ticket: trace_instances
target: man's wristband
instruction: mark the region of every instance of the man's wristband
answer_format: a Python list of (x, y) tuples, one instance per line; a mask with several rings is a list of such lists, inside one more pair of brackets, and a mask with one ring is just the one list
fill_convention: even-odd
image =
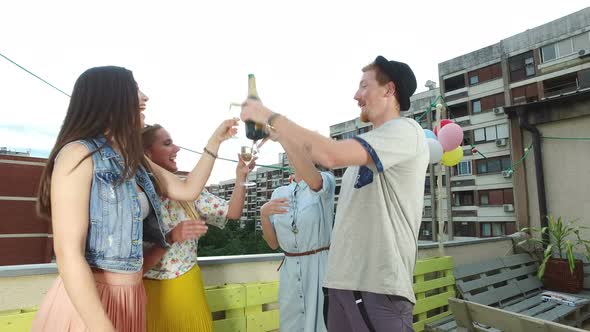
[(273, 128), (273, 123), (276, 118), (280, 116), (281, 116), (281, 114), (273, 112), (269, 117), (267, 121), (267, 127), (272, 130), (275, 130), (274, 126)]

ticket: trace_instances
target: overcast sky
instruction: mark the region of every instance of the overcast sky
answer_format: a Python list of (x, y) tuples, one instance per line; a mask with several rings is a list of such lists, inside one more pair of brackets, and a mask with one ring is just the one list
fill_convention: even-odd
[[(380, 54), (388, 58), (406, 62), (414, 69), (418, 82), (418, 92), (425, 90), (424, 83), (428, 80), (438, 81), (437, 67), (438, 63), (492, 44), (518, 33), (582, 9), (588, 5), (588, 1), (570, 0), (561, 2), (517, 1), (351, 1), (346, 4), (342, 1), (158, 1), (20, 1), (4, 1), (0, 13), (0, 52), (70, 94), (77, 77), (87, 68), (103, 65), (119, 65), (132, 70), (140, 87), (150, 98), (146, 114), (146, 123), (160, 123), (170, 131), (177, 144), (200, 151), (215, 127), (224, 119), (231, 116), (228, 107), (230, 102), (241, 102), (247, 95), (247, 73), (256, 74), (260, 97), (265, 104), (308, 128), (328, 136), (329, 126), (358, 116), (358, 108), (353, 98), (361, 74), (360, 69)], [(51, 150), (70, 99), (0, 57), (0, 146), (37, 151)], [(234, 164), (219, 160), (210, 179), (214, 183), (234, 177)], [(275, 143), (265, 145), (261, 152), (260, 163), (276, 163), (281, 147)], [(190, 170), (199, 157), (195, 153), (181, 152), (177, 161), (182, 170)], [(219, 155), (234, 158), (243, 140), (233, 140), (222, 146)]]

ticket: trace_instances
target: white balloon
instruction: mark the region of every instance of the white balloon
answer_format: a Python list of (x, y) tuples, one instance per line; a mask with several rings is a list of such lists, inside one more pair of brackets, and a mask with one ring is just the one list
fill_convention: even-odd
[(433, 164), (440, 162), (444, 152), (443, 153), (443, 148), (439, 141), (436, 140), (431, 138), (426, 138), (430, 153), (430, 163)]

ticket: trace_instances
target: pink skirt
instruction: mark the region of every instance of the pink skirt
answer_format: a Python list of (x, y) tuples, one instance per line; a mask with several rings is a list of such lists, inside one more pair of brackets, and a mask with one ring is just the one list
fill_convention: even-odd
[[(143, 284), (141, 271), (133, 274), (116, 273), (92, 269), (100, 299), (107, 314), (117, 331), (144, 332), (146, 328), (145, 310), (146, 300), (146, 294)], [(73, 305), (66, 291), (62, 278), (58, 277), (46, 295), (33, 322), (31, 331), (67, 331), (72, 332), (89, 331)]]

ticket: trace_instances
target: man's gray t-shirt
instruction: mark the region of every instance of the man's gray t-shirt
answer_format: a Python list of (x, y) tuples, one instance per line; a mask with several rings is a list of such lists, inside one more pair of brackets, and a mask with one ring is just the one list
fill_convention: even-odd
[(329, 288), (365, 291), (382, 294), (402, 296), (415, 303), (415, 297), (413, 291), (413, 275), (417, 253), (417, 240), (422, 216), (425, 176), (429, 158), (429, 152), (423, 131), (417, 121), (402, 117), (388, 121), (378, 128), (356, 137), (373, 159), (374, 163), (369, 166), (350, 166), (344, 173), (332, 237), (332, 243), (329, 256), (327, 273), (324, 286)]

